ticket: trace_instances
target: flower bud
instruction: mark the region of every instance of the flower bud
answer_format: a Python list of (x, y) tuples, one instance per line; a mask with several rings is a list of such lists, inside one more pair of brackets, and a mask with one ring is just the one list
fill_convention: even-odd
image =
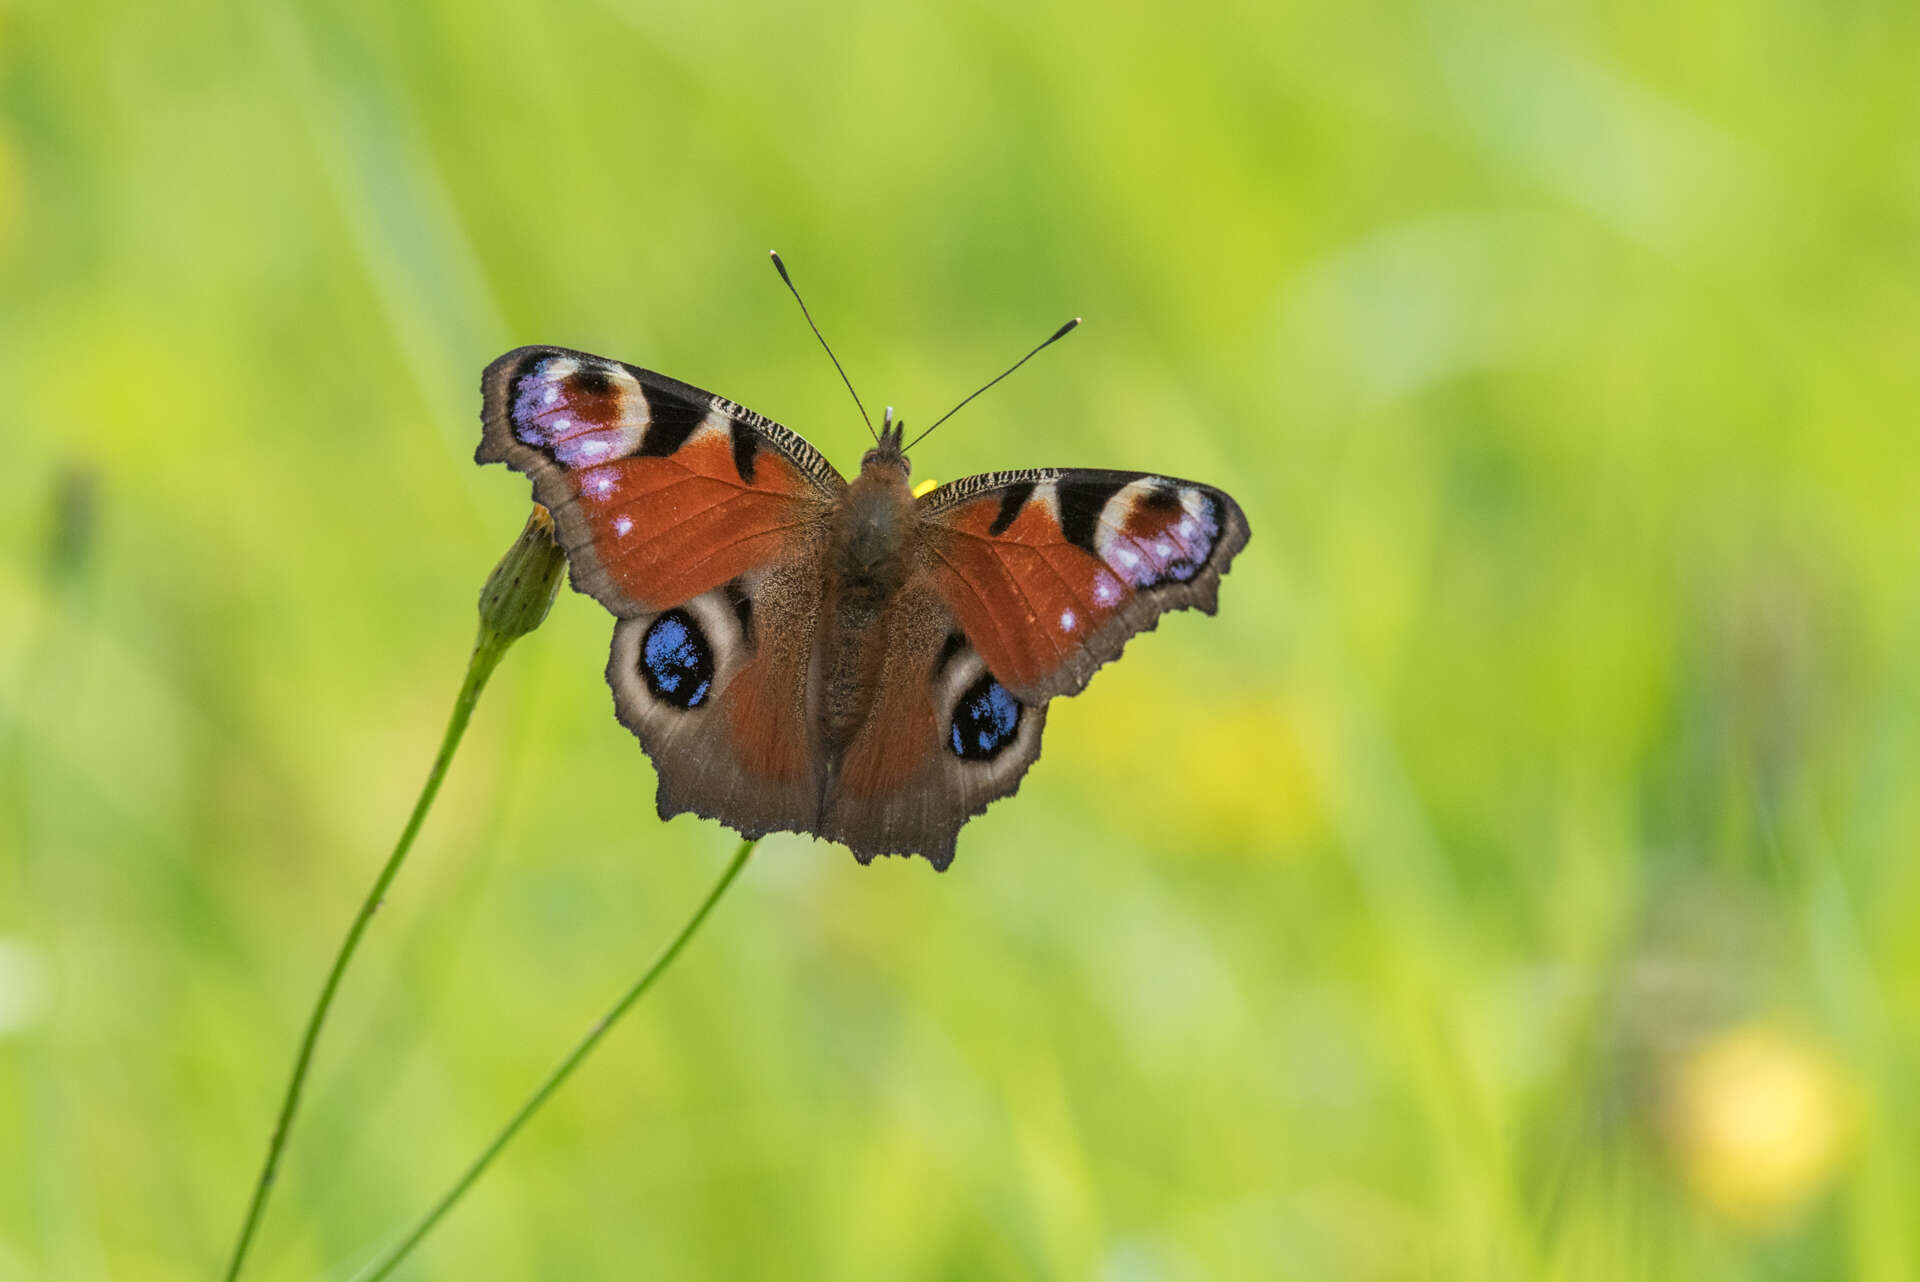
[(544, 620), (555, 597), (566, 557), (554, 539), (552, 517), (547, 508), (536, 503), (521, 534), (494, 568), (479, 595), (480, 644), (502, 646), (538, 627)]

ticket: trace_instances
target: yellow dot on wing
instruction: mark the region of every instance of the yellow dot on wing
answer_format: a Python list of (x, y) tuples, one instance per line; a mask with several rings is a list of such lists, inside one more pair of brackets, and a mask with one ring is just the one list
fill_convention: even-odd
[(914, 487), (912, 491), (913, 497), (920, 498), (938, 487), (939, 483), (936, 479), (928, 478)]

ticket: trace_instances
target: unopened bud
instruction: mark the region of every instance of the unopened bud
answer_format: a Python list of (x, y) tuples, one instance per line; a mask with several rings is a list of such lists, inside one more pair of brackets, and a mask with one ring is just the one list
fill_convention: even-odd
[(536, 503), (521, 534), (494, 568), (479, 597), (481, 644), (504, 645), (538, 627), (545, 619), (556, 593), (565, 564), (565, 554), (554, 539), (552, 517), (547, 508)]

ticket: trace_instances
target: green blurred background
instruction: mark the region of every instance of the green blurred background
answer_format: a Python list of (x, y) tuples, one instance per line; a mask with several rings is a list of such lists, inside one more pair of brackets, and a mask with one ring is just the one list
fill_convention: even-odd
[[(208, 1279), (228, 1252), (304, 1016), (336, 941), (413, 800), (461, 675), (480, 581), (527, 515), (525, 481), (472, 463), (481, 366), (516, 343), (577, 345), (670, 372), (796, 426), (847, 470), (865, 433), (764, 255), (780, 248), (866, 397), (923, 423), (1074, 313), (1089, 324), (917, 450), (921, 477), (1044, 464), (1156, 469), (1229, 487), (1255, 529), (1211, 619), (1178, 614), (1051, 716), (1046, 752), (1019, 794), (967, 827), (952, 871), (771, 838), (693, 950), (407, 1268), (410, 1278), (1306, 1279), (1912, 1278), (1920, 1268), (1920, 740), (1920, 363), (1920, 11), (1909, 3), (1433, 4), (932, 5), (62, 3), (12, 0), (0, 13), (0, 983), (0, 1278)], [(341, 999), (250, 1278), (341, 1277), (424, 1206), (690, 910), (735, 843), (712, 823), (653, 818), (651, 768), (609, 708), (603, 610), (571, 592), (507, 660)]]

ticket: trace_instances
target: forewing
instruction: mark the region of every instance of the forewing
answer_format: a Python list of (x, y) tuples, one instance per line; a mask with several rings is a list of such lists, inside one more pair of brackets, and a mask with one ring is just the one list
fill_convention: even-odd
[(1214, 613), (1220, 579), (1250, 535), (1240, 506), (1220, 489), (1189, 481), (1133, 472), (1045, 469), (980, 475), (939, 487), (917, 501), (924, 533), (922, 555), (935, 586), (991, 673), (1028, 705), (1079, 691), (1101, 665), (1119, 655), (1130, 636), (1154, 626), (1165, 611), (1190, 607)]
[(624, 618), (664, 611), (783, 557), (788, 548), (811, 538), (846, 483), (815, 449), (797, 434), (741, 406), (665, 376), (605, 358), (556, 347), (522, 347), (495, 360), (483, 374), (483, 434), (476, 461), (505, 463), (532, 478), (534, 497), (553, 512), (560, 542), (568, 554), (574, 585)]

